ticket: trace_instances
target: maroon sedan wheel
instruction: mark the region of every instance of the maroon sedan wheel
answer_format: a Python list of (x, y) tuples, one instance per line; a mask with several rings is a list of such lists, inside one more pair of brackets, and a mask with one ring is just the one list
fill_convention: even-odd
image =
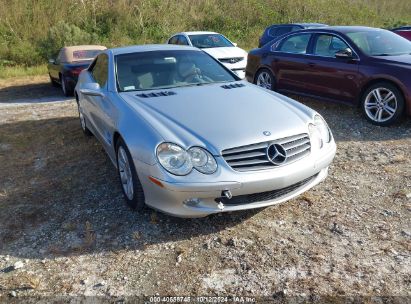
[(259, 86), (265, 88), (269, 90), (273, 90), (274, 88), (274, 77), (272, 73), (267, 69), (261, 69), (256, 74), (254, 83)]
[(363, 95), (362, 102), (362, 109), (365, 116), (369, 121), (376, 125), (383, 126), (387, 126), (396, 122), (401, 116), (404, 110), (404, 99), (402, 94), (397, 87), (387, 82), (381, 82), (373, 85), (368, 88)]

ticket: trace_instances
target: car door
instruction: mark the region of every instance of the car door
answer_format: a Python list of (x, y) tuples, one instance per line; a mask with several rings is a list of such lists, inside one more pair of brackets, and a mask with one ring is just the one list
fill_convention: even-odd
[(311, 55), (307, 63), (306, 72), (307, 78), (306, 80), (308, 84), (306, 93), (331, 99), (347, 102), (352, 102), (358, 92), (358, 84), (360, 83), (359, 66), (359, 59), (355, 53), (353, 53), (354, 58), (336, 58), (336, 53), (347, 48), (353, 49), (340, 37), (330, 33), (318, 33), (313, 37), (312, 50), (310, 51)]
[(276, 89), (279, 91), (303, 92), (306, 88), (307, 74), (307, 52), (310, 41), (312, 35), (309, 33), (303, 33), (299, 34), (292, 34), (286, 37), (279, 42), (273, 45), (272, 50), (269, 56), (269, 61), (276, 80)]
[(109, 68), (108, 57), (106, 54), (101, 54), (100, 53), (91, 67), (90, 74), (90, 79), (99, 84), (100, 88), (101, 96), (88, 95), (84, 95), (85, 99), (84, 105), (87, 116), (92, 124), (93, 129), (95, 134), (106, 148), (112, 145), (112, 139), (113, 121), (112, 119), (114, 110), (108, 95), (107, 86), (108, 88), (108, 66)]

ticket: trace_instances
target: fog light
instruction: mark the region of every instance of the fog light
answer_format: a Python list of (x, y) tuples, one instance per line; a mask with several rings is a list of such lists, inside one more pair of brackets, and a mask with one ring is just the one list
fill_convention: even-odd
[(198, 206), (200, 202), (201, 202), (199, 198), (192, 198), (185, 200), (183, 203), (188, 206), (193, 207), (194, 207)]

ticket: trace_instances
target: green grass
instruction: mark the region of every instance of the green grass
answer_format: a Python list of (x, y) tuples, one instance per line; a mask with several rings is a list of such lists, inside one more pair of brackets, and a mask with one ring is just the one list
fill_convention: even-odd
[[(251, 49), (257, 45), (258, 39), (265, 27), (272, 23), (305, 22), (319, 22), (334, 25), (363, 25), (386, 28), (411, 23), (411, 1), (407, 0), (235, 0), (113, 0), (109, 1), (101, 0), (0, 0), (0, 70), (2, 62), (7, 62), (7, 65), (28, 66), (44, 65), (62, 46), (89, 43), (103, 44), (110, 47), (135, 44), (154, 43), (162, 43), (175, 32), (190, 30), (211, 30), (223, 33), (242, 48)], [(2, 75), (24, 73), (25, 69), (17, 68), (14, 73), (12, 69)], [(26, 69), (28, 74), (37, 70)]]
[(45, 65), (36, 65), (38, 66), (33, 66), (29, 67), (25, 66), (0, 67), (0, 79), (6, 79), (15, 77), (30, 76), (42, 75), (47, 74), (47, 66)]

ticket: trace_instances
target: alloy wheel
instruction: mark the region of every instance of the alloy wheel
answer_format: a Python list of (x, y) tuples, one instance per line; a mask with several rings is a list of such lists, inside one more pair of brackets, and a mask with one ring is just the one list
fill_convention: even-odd
[(121, 182), (124, 192), (129, 200), (132, 200), (134, 195), (134, 190), (132, 173), (131, 171), (130, 162), (127, 156), (127, 154), (125, 150), (122, 146), (119, 146), (117, 154), (118, 164), (118, 168), (120, 176)]
[(267, 71), (263, 71), (259, 73), (256, 82), (256, 84), (261, 87), (271, 90), (272, 88), (272, 77)]
[(392, 91), (388, 89), (383, 87), (379, 87), (374, 89), (367, 94), (364, 104), (364, 109), (367, 116), (372, 120), (379, 123), (384, 122), (390, 120), (394, 116), (397, 111), (398, 107), (397, 97)]

